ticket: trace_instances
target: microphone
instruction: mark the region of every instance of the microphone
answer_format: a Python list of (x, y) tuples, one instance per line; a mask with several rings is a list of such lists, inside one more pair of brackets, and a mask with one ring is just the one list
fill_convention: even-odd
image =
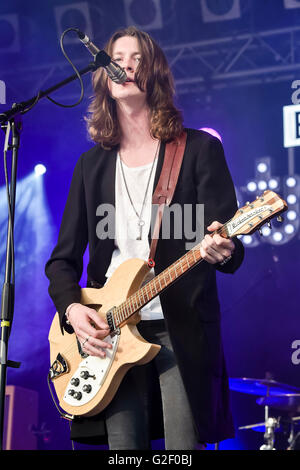
[(81, 41), (92, 55), (93, 55), (97, 65), (104, 67), (105, 70), (110, 79), (116, 83), (121, 84), (126, 81), (127, 77), (125, 70), (116, 63), (112, 61), (110, 56), (103, 50), (99, 50), (99, 48), (91, 41), (89, 37), (82, 32), (76, 28), (77, 35)]

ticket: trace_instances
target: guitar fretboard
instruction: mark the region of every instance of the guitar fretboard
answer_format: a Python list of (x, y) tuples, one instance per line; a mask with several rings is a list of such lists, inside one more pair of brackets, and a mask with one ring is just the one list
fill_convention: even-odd
[[(113, 310), (114, 324), (116, 328), (117, 328), (123, 324), (135, 313), (143, 307), (188, 271), (202, 261), (202, 258), (200, 250), (200, 244), (198, 244), (158, 275), (148, 282), (117, 307)], [(211, 234), (218, 233), (223, 236), (227, 237), (226, 223), (220, 229)]]

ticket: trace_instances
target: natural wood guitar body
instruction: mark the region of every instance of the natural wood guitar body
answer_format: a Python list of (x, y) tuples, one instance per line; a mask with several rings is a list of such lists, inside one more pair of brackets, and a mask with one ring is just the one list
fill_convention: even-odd
[[(67, 363), (68, 372), (62, 374), (53, 379), (53, 383), (61, 408), (71, 415), (92, 416), (103, 410), (110, 402), (114, 396), (126, 372), (133, 366), (144, 364), (152, 360), (160, 350), (160, 346), (149, 343), (142, 338), (135, 325), (140, 321), (139, 313), (134, 315), (120, 328), (119, 343), (113, 360), (104, 382), (95, 397), (85, 405), (72, 406), (65, 402), (64, 395), (70, 379), (83, 359), (79, 352), (77, 341), (75, 334), (61, 333), (58, 314), (56, 313), (49, 332), (50, 352), (51, 365), (56, 359), (58, 354), (62, 355)], [(120, 304), (139, 288), (149, 270), (147, 263), (139, 259), (131, 259), (126, 261), (115, 271), (110, 279), (103, 288), (99, 289), (86, 288), (82, 290), (82, 297), (81, 301), (84, 305), (95, 306), (100, 306), (99, 313), (104, 319), (107, 311)]]

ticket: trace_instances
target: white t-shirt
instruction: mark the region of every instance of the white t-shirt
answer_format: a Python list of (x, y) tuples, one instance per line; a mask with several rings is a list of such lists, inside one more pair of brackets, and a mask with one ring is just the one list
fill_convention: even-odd
[[(142, 228), (142, 235), (141, 240), (136, 240), (140, 233), (139, 220), (130, 202), (122, 173), (120, 158), (118, 153), (116, 165), (115, 188), (115, 248), (113, 252), (111, 262), (106, 273), (107, 280), (109, 279), (116, 268), (124, 261), (131, 258), (138, 258), (147, 261), (149, 256), (149, 249), (148, 234), (150, 229), (152, 202), (152, 196), (154, 180), (157, 163), (157, 157), (154, 163), (141, 218), (145, 223)], [(126, 182), (133, 205), (139, 215), (141, 212), (146, 189), (152, 166), (152, 162), (146, 165), (135, 167), (128, 167), (122, 161)], [(140, 312), (142, 320), (150, 320), (163, 318), (163, 313), (158, 295), (152, 301), (142, 308)], [(151, 269), (145, 281), (148, 281), (154, 277), (154, 270)]]

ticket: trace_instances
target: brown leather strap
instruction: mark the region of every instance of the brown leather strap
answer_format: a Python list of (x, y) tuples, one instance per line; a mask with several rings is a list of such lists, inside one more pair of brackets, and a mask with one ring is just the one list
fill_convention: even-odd
[(151, 242), (148, 264), (150, 268), (155, 265), (154, 258), (158, 241), (161, 223), (165, 206), (169, 206), (172, 200), (181, 167), (184, 151), (185, 150), (187, 134), (184, 131), (179, 138), (171, 142), (166, 144), (164, 160), (162, 169), (159, 180), (152, 198), (152, 204), (157, 205), (157, 210), (156, 219)]

